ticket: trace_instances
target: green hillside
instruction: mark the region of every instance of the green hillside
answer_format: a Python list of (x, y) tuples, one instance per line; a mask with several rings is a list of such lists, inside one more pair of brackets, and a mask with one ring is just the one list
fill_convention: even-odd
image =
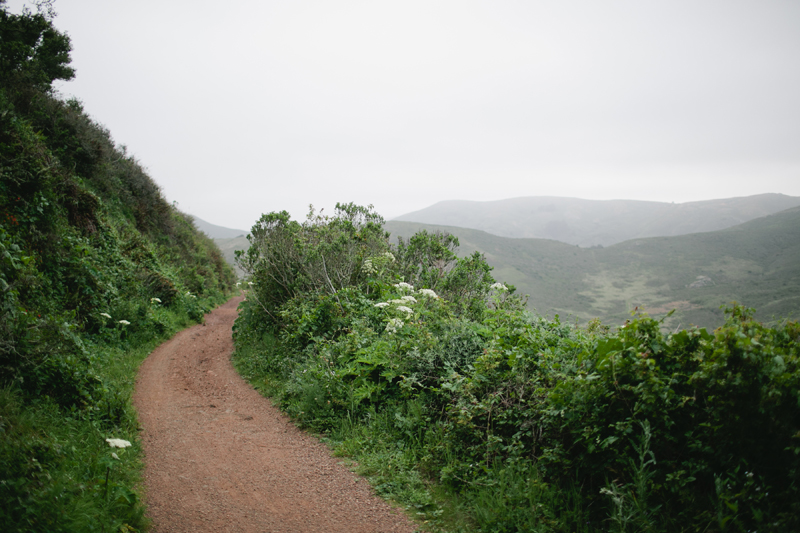
[[(80, 102), (57, 99), (52, 89), (52, 81), (72, 79), (69, 38), (56, 30), (46, 13), (12, 15), (0, 1), (0, 502), (0, 523), (5, 531), (140, 531), (146, 526), (138, 490), (140, 467), (138, 425), (130, 400), (137, 366), (155, 345), (203, 316), (230, 293), (236, 278), (211, 239), (196, 230), (190, 218), (170, 205), (136, 159), (117, 147), (109, 132), (85, 113)], [(109, 449), (106, 438), (124, 439), (132, 444), (130, 449)]]
[(398, 217), (394, 220), (478, 229), (495, 235), (516, 238), (544, 238), (587, 247), (600, 245), (607, 246), (636, 238), (679, 235), (720, 230), (800, 205), (800, 198), (777, 194), (763, 194), (753, 196), (684, 203), (680, 204), (629, 200), (587, 200), (575, 198), (547, 197), (525, 197), (494, 201), (443, 201), (421, 210)]
[(761, 218), (721, 231), (678, 236), (637, 239), (604, 248), (582, 248), (550, 240), (505, 238), (470, 229), (393, 221), (387, 222), (385, 228), (394, 235), (406, 238), (421, 229), (445, 231), (457, 236), (461, 244), (459, 255), (465, 255), (477, 251), (485, 253), (495, 278), (514, 284), (520, 292), (530, 295), (529, 306), (546, 315), (571, 315), (583, 321), (599, 317), (605, 322), (620, 323), (629, 318), (629, 312), (636, 306), (644, 307), (652, 316), (660, 316), (675, 308), (675, 314), (666, 321), (669, 326), (694, 324), (713, 328), (722, 323), (723, 315), (719, 307), (735, 300), (758, 310), (758, 319), (769, 320), (774, 317), (786, 317), (800, 310), (800, 208), (793, 208), (774, 215)]

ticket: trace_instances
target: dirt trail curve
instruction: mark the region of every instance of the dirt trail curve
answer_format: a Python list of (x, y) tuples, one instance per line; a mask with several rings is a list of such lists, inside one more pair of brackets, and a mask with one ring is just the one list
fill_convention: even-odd
[(146, 497), (154, 532), (349, 532), (413, 532), (416, 528), (402, 513), (375, 497), (366, 481), (356, 476), (331, 457), (326, 447), (302, 432), (238, 375), (229, 361), (232, 350), (231, 330), (241, 298), (235, 298), (206, 316), (206, 323), (183, 331), (157, 348), (141, 366), (134, 397), (143, 431)]

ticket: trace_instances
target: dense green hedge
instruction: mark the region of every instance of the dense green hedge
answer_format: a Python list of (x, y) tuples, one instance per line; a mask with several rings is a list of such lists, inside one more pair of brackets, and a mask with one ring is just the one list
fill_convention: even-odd
[[(664, 333), (659, 322), (640, 315), (612, 331), (595, 321), (588, 330), (531, 315), (512, 291), (494, 282), (480, 257), (458, 260), (450, 254), (457, 243), (450, 236), (421, 234), (393, 248), (375, 225), (381, 220), (369, 210), (348, 205), (324, 221), (312, 216), (303, 224), (269, 214), (253, 229), (252, 246), (242, 261), (252, 284), (235, 329), (237, 367), (303, 425), (324, 433), (342, 453), (352, 454), (375, 479), (377, 490), (399, 499), (438, 528), (491, 531), (788, 531), (800, 528), (800, 413), (799, 324), (790, 321), (772, 329), (752, 320), (752, 311), (734, 304), (725, 325), (712, 333), (699, 329)], [(307, 267), (315, 261), (351, 273), (340, 285), (325, 283), (326, 273)], [(277, 299), (273, 284), (292, 279), (294, 288)], [(435, 496), (444, 490), (450, 495), (445, 506)], [(368, 219), (354, 220), (355, 212), (369, 213)], [(323, 281), (308, 283), (315, 271)]]

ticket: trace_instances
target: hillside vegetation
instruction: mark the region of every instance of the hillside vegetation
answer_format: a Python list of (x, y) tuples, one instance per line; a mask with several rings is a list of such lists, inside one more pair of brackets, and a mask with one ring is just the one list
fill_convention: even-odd
[(684, 203), (680, 204), (627, 200), (610, 200), (604, 201), (554, 197), (525, 197), (494, 201), (443, 201), (421, 210), (397, 217), (393, 220), (476, 229), (504, 237), (549, 239), (584, 247), (607, 246), (629, 240), (649, 237), (672, 236), (720, 230), (800, 205), (800, 198), (777, 194), (762, 194), (754, 196)]
[[(231, 292), (235, 277), (212, 241), (196, 230), (188, 217), (171, 206), (135, 159), (115, 145), (110, 133), (85, 114), (79, 101), (62, 101), (53, 95), (52, 81), (75, 76), (69, 64), (70, 40), (56, 30), (46, 13), (12, 15), (0, 1), (0, 316), (0, 502), (0, 520), (4, 531), (137, 531), (145, 526), (137, 485), (140, 468), (137, 426), (130, 399), (137, 366), (153, 346), (186, 325), (202, 320), (204, 313)], [(133, 447), (111, 449), (106, 439), (127, 440)]]
[[(456, 254), (458, 239), (450, 235), (422, 230), (391, 245), (381, 217), (372, 210), (347, 203), (328, 218), (312, 214), (305, 222), (292, 221), (287, 212), (265, 214), (250, 231), (250, 248), (238, 257), (250, 287), (235, 327), (235, 363), (240, 372), (304, 426), (324, 434), (337, 453), (355, 459), (359, 471), (369, 476), (378, 492), (399, 501), (431, 530), (498, 532), (782, 532), (800, 529), (800, 325), (792, 321), (769, 327), (753, 319), (752, 309), (729, 306), (724, 324), (712, 333), (695, 328), (664, 332), (661, 323), (645, 315), (631, 316), (625, 326), (611, 329), (594, 320), (586, 328), (529, 313), (510, 287), (496, 281), (480, 252)], [(765, 240), (772, 216), (753, 228), (755, 241)], [(564, 261), (577, 248), (550, 242)], [(752, 242), (741, 257), (757, 260), (758, 242)], [(626, 243), (619, 253), (635, 253), (636, 243)], [(770, 271), (780, 271), (784, 263), (775, 260)]]
[(654, 316), (662, 316), (675, 308), (676, 312), (665, 322), (670, 327), (696, 325), (713, 328), (721, 325), (724, 319), (720, 307), (736, 300), (758, 309), (758, 319), (768, 320), (797, 314), (800, 309), (800, 208), (794, 208), (720, 231), (679, 236), (636, 239), (604, 248), (582, 248), (550, 240), (502, 238), (477, 230), (390, 221), (384, 226), (394, 236), (407, 238), (420, 230), (448, 232), (459, 238), (462, 254), (484, 253), (494, 275), (515, 285), (521, 293), (530, 295), (528, 305), (544, 315), (574, 316), (583, 322), (599, 317), (603, 322), (622, 324), (636, 306), (643, 308)]

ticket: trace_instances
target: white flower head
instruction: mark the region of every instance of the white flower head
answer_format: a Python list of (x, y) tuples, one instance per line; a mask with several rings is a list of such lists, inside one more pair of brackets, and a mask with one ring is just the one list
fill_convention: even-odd
[(154, 297), (150, 299), (151, 304), (152, 303), (162, 303), (161, 299), (157, 298), (158, 297)]
[(114, 452), (113, 451), (111, 455), (114, 459), (119, 460), (120, 460), (118, 455)]
[(501, 291), (506, 291), (509, 289), (502, 283), (498, 282), (491, 285), (490, 288), (493, 289)]
[(251, 286), (255, 285), (254, 284), (252, 281), (248, 281), (248, 285)]
[(414, 297), (410, 295), (408, 295), (401, 297), (400, 300), (406, 303), (417, 303), (417, 301)]
[(385, 252), (383, 255), (391, 261), (393, 262), (396, 260), (394, 255), (390, 252)]
[(130, 325), (130, 322), (126, 320), (119, 320), (118, 323), (123, 325), (125, 326)]
[(397, 310), (408, 314), (412, 314), (413, 312), (414, 311), (410, 308), (402, 305), (397, 307)]
[(404, 326), (404, 322), (399, 319), (390, 319), (385, 330), (387, 333), (392, 334), (396, 333), (398, 330)]
[(236, 285), (238, 288), (241, 284), (241, 282), (237, 282)]
[(438, 298), (438, 296), (433, 290), (429, 289), (421, 289), (417, 291), (417, 293), (422, 295), (428, 297), (436, 299)]
[(112, 318), (110, 314), (106, 313), (100, 313), (100, 316), (102, 316), (106, 318), (110, 319)]
[(115, 448), (126, 448), (131, 446), (130, 442), (126, 440), (114, 438), (108, 438), (104, 440), (109, 444), (110, 447)]
[(390, 305), (389, 304), (388, 302), (381, 302), (373, 305), (375, 306), (373, 307), (380, 308), (384, 308)]
[(377, 270), (373, 264), (371, 259), (366, 259), (362, 265), (362, 266), (361, 270), (366, 274), (371, 274), (376, 272)]
[(413, 291), (413, 286), (405, 282), (401, 282), (394, 285), (395, 287), (400, 289), (405, 290)]

